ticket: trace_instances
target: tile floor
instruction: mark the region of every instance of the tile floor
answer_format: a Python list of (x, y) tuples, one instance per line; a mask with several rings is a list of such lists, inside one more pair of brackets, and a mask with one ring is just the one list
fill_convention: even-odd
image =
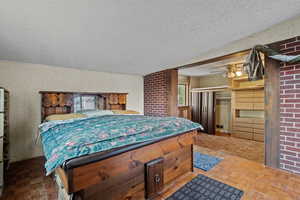
[(262, 142), (258, 142), (250, 140), (241, 139), (229, 136), (210, 135), (202, 133), (200, 133), (196, 140), (196, 144), (199, 146), (205, 147), (216, 151), (220, 151), (225, 153), (228, 154), (240, 157), (261, 163), (264, 163), (264, 143)]
[[(196, 169), (193, 173), (190, 173), (180, 178), (170, 186), (165, 189), (164, 193), (157, 198), (157, 200), (162, 200), (166, 198), (195, 176), (200, 173), (233, 186), (242, 190), (245, 192), (242, 200), (300, 200), (300, 176), (288, 173), (284, 171), (271, 169), (264, 166), (256, 161), (252, 161), (232, 155), (235, 154), (234, 149), (229, 144), (224, 146), (223, 148), (213, 146), (213, 148), (211, 149), (206, 148), (208, 142), (213, 139), (218, 145), (225, 138), (216, 138), (217, 136), (200, 135), (203, 140), (198, 140), (196, 143), (202, 146), (195, 146), (195, 150), (204, 153), (220, 157), (225, 159), (208, 172)], [(51, 177), (45, 177), (45, 172), (43, 168), (44, 158), (36, 158), (30, 160), (14, 163), (11, 166), (8, 173), (8, 178), (5, 190), (1, 200), (56, 200), (57, 192), (53, 181)], [(229, 143), (234, 141), (230, 138)], [(247, 148), (253, 147), (249, 144)], [(242, 151), (241, 146), (238, 151)], [(234, 146), (237, 144), (230, 144)], [(221, 150), (215, 150), (219, 148)]]
[(285, 171), (272, 169), (253, 161), (227, 154), (223, 152), (211, 150), (203, 147), (195, 146), (195, 150), (211, 155), (220, 157), (224, 159), (210, 171), (206, 172), (201, 170), (195, 169), (194, 173), (190, 173), (179, 179), (162, 194), (158, 199), (160, 200), (164, 199), (174, 192), (198, 174), (202, 174), (230, 185), (244, 191), (244, 194), (242, 200), (300, 200), (300, 176)]

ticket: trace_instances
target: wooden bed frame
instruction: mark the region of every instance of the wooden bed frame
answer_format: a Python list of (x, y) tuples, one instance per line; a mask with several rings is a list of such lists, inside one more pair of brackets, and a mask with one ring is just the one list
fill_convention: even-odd
[[(56, 173), (59, 177), (63, 185), (65, 191), (72, 196), (72, 199), (107, 200), (131, 199), (130, 200), (150, 199), (154, 198), (161, 193), (177, 178), (185, 173), (193, 171), (193, 142), (198, 130), (194, 130), (157, 140), (130, 145), (124, 147), (80, 157), (65, 162), (61, 167), (56, 169)], [(72, 96), (80, 94), (92, 94), (90, 93), (58, 92), (40, 92), (42, 96), (42, 121), (47, 116), (51, 114), (64, 113), (68, 113), (72, 112)], [(99, 96), (100, 101), (99, 108), (106, 109), (109, 104), (107, 103), (108, 99), (106, 94), (124, 94), (125, 93), (91, 93)], [(126, 108), (126, 105), (121, 108)]]

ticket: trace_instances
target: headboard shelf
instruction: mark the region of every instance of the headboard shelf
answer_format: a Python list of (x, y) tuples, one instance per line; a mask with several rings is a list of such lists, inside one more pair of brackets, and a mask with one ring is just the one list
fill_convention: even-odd
[(44, 121), (47, 116), (54, 114), (64, 114), (71, 113), (75, 111), (75, 99), (79, 97), (83, 97), (90, 96), (94, 98), (95, 104), (95, 109), (106, 110), (126, 110), (127, 98), (128, 93), (104, 92), (105, 93), (99, 92), (101, 93), (93, 92), (79, 92), (57, 91), (40, 91), (41, 97), (41, 121)]

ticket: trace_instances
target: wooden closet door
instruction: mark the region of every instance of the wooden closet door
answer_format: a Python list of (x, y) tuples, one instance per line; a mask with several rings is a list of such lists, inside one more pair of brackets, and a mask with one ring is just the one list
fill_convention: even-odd
[(199, 123), (201, 123), (201, 116), (200, 118), (201, 112), (201, 93), (197, 93), (196, 92), (192, 93), (192, 121)]
[(215, 103), (216, 105), (215, 98), (215, 93), (213, 92), (207, 92), (207, 133), (211, 134), (215, 134)]
[(203, 92), (202, 91), (201, 96), (202, 101), (200, 105), (201, 105), (201, 122), (200, 122), (204, 129), (204, 132), (207, 132), (208, 130), (208, 107), (207, 109), (208, 103), (208, 92)]

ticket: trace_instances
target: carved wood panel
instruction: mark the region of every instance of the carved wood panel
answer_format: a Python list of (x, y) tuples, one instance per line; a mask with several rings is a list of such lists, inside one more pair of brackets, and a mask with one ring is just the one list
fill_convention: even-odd
[(127, 93), (97, 93), (75, 92), (67, 92), (45, 91), (41, 91), (41, 118), (42, 122), (47, 116), (54, 114), (63, 114), (72, 113), (74, 110), (74, 97), (79, 95), (94, 95), (98, 96), (97, 109), (104, 110), (106, 109), (111, 110), (126, 110), (126, 101)]

